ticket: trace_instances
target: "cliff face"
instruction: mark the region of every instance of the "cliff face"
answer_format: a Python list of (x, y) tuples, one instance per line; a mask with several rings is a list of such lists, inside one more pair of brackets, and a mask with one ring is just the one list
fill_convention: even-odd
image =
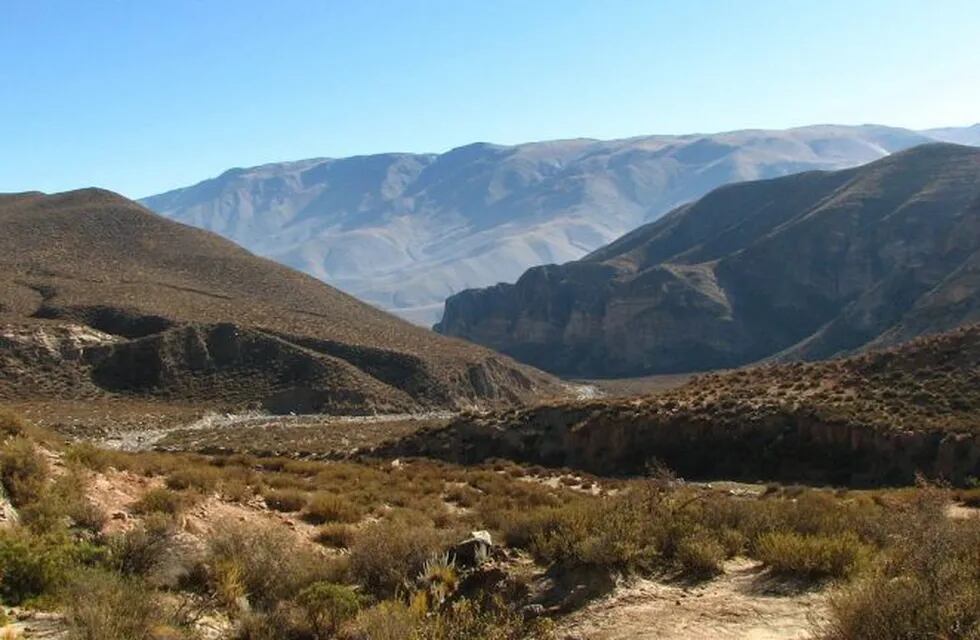
[(811, 173), (723, 187), (649, 225), (640, 228), (579, 261), (530, 269), (516, 283), (465, 291), (447, 300), (443, 321), (434, 328), (441, 333), (466, 338), (553, 372), (588, 377), (615, 377), (732, 367), (766, 358), (817, 359), (951, 328), (980, 318), (980, 150), (952, 145), (925, 145), (852, 170)]

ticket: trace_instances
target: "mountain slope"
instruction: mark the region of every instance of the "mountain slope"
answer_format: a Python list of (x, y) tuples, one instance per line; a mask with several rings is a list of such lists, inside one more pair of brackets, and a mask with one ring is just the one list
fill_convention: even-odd
[(225, 406), (263, 406), (269, 410), (355, 412), (461, 406), (477, 402), (520, 402), (557, 389), (551, 378), (482, 349), (419, 329), (302, 274), (256, 256), (215, 235), (169, 221), (114, 193), (93, 189), (48, 196), (37, 193), (0, 196), (0, 324), (0, 393), (12, 397), (27, 395), (145, 395)]
[(816, 172), (722, 187), (578, 261), (529, 269), (515, 284), (468, 291), (449, 298), (439, 331), (481, 343), (548, 370), (587, 377), (636, 375), (730, 367), (765, 358), (818, 359), (876, 344), (886, 344), (980, 319), (980, 149), (933, 143), (908, 150), (858, 168), (834, 172)]
[(310, 274), (371, 303), (428, 326), (440, 318), (445, 297), (464, 289), (513, 280), (531, 266), (577, 259), (639, 225), (727, 183), (786, 175), (812, 169), (838, 169), (862, 164), (931, 139), (909, 130), (870, 126), (814, 126), (782, 131), (750, 130), (706, 135), (652, 136), (610, 141), (580, 139), (504, 146), (477, 143), (440, 154), (388, 154), (337, 159), (318, 159), (233, 170), (209, 181), (142, 200), (145, 205), (169, 218), (219, 233), (257, 253)]
[(765, 479), (852, 484), (910, 483), (918, 472), (964, 485), (980, 474), (980, 426), (976, 418), (980, 409), (980, 323), (888, 348), (850, 357), (813, 363), (771, 363), (730, 372), (699, 375), (682, 387), (654, 396), (549, 405), (499, 414), (461, 417), (449, 426), (410, 435), (375, 452), (384, 455), (437, 457), (463, 463), (501, 458), (607, 474), (641, 474), (652, 465), (666, 465), (687, 477)]

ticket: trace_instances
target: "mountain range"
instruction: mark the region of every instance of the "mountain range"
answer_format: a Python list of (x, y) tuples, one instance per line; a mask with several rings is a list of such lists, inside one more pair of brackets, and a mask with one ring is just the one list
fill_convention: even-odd
[(889, 344), (980, 320), (980, 148), (942, 143), (919, 146), (850, 170), (806, 172), (779, 178), (727, 185), (634, 231), (578, 261), (529, 269), (516, 283), (463, 292), (448, 299), (439, 332), (472, 340), (550, 371), (572, 376), (617, 377), (735, 367), (763, 359), (815, 360)]
[(578, 259), (640, 225), (727, 183), (776, 177), (815, 169), (832, 170), (860, 165), (904, 149), (938, 139), (979, 144), (980, 127), (918, 131), (872, 125), (846, 126), (821, 125), (784, 130), (748, 130), (714, 134), (658, 135), (608, 141), (581, 139), (529, 143), (512, 146), (476, 143), (439, 154), (394, 153), (342, 158), (321, 158), (229, 170), (218, 177), (142, 200), (143, 204), (169, 218), (221, 234), (256, 253), (315, 276), (367, 302), (429, 327), (441, 317), (444, 299), (465, 289), (515, 280), (529, 267)]
[(276, 412), (372, 413), (518, 404), (562, 393), (563, 387), (549, 376), (470, 343), (442, 337), (376, 309), (313, 278), (253, 254), (214, 234), (170, 221), (114, 193), (97, 188), (51, 195), (33, 192), (0, 196), (0, 399), (153, 399), (228, 410), (255, 408)]

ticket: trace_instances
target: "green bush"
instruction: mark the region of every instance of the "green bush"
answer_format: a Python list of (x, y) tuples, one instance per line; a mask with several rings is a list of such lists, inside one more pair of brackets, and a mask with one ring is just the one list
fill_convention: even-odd
[(35, 501), (21, 508), (20, 513), (22, 523), (37, 533), (46, 533), (55, 531), (68, 525), (95, 533), (100, 532), (107, 520), (105, 512), (89, 500), (86, 493), (87, 481), (75, 470), (63, 474), (46, 487)]
[(12, 504), (16, 507), (21, 507), (37, 500), (43, 491), (49, 473), (47, 463), (31, 441), (21, 437), (16, 437), (5, 443), (0, 451), (0, 480)]
[(309, 626), (316, 638), (324, 638), (333, 637), (337, 632), (342, 624), (353, 617), (359, 609), (359, 600), (356, 593), (347, 587), (327, 582), (315, 582), (304, 589), (297, 595), (296, 601), (302, 611)]
[(0, 529), (0, 598), (4, 603), (16, 605), (43, 595), (50, 595), (65, 584), (73, 570), (84, 564), (92, 564), (100, 559), (99, 549), (86, 543), (77, 543), (63, 535), (37, 535), (19, 527)]
[(758, 540), (756, 556), (776, 573), (794, 575), (813, 578), (830, 577), (839, 578), (851, 576), (866, 566), (872, 555), (872, 549), (852, 533), (846, 533), (830, 535), (803, 535), (793, 532), (772, 532), (764, 535)]

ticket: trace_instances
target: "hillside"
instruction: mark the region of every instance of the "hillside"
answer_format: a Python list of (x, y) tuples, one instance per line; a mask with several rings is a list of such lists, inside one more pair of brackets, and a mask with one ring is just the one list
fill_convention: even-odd
[(531, 268), (516, 283), (463, 292), (449, 299), (438, 332), (472, 340), (553, 372), (585, 377), (618, 377), (735, 367), (762, 359), (813, 360), (900, 341), (980, 319), (980, 149), (931, 143), (856, 168), (833, 172), (814, 172), (723, 187), (649, 225), (643, 226), (576, 262)]
[(195, 185), (147, 198), (142, 203), (171, 219), (219, 233), (254, 252), (306, 272), (368, 302), (429, 327), (441, 317), (445, 298), (464, 289), (515, 280), (529, 267), (578, 259), (629, 231), (724, 184), (786, 175), (814, 169), (838, 169), (859, 165), (932, 139), (910, 130), (873, 126), (827, 126), (780, 130), (755, 130), (675, 136), (648, 136), (608, 141), (581, 139), (539, 142), (508, 146), (477, 143), (439, 154), (387, 154), (331, 159), (314, 159), (233, 170)]
[(382, 455), (424, 455), (470, 463), (497, 457), (558, 467), (565, 466), (602, 474), (634, 474), (662, 463), (688, 477), (716, 478), (779, 479), (852, 485), (911, 482), (917, 472), (963, 485), (980, 476), (980, 325), (976, 324), (853, 357), (813, 363), (768, 364), (740, 370), (698, 376), (682, 387), (651, 396), (553, 405), (496, 415), (463, 417), (447, 427), (420, 432), (377, 451)]
[(220, 407), (259, 407), (274, 411), (335, 412), (409, 411), (425, 407), (453, 407), (484, 403), (517, 403), (556, 391), (556, 383), (547, 376), (478, 347), (431, 334), (358, 301), (310, 277), (256, 256), (213, 234), (169, 221), (114, 193), (93, 189), (53, 195), (34, 193), (0, 196), (0, 384), (0, 397), (11, 399), (126, 396), (153, 397)]

